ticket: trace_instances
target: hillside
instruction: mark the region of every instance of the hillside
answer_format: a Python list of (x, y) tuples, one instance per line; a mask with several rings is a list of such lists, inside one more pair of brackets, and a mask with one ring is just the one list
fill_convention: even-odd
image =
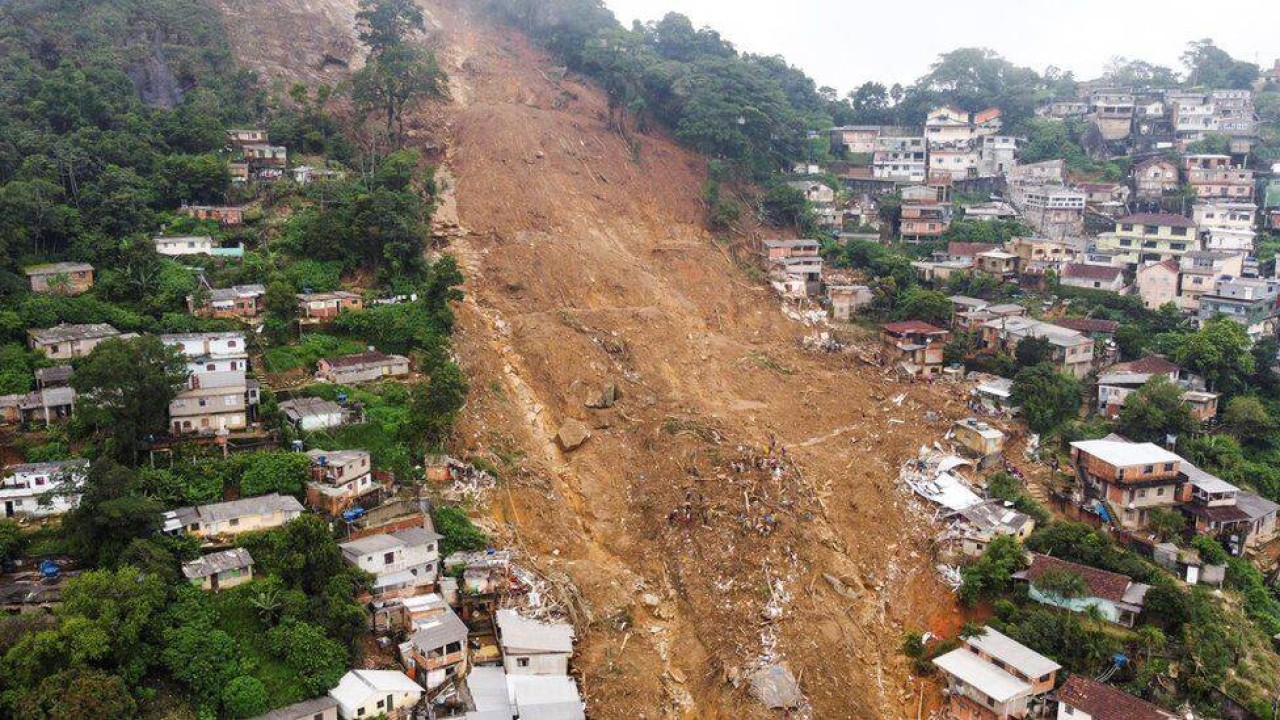
[[(560, 80), (553, 62), (515, 32), (470, 15), (463, 0), (426, 2), (431, 42), (451, 77), (452, 99), (416, 117), (417, 139), (446, 147), (441, 176), (450, 191), (436, 221), (461, 227), (446, 250), (457, 255), (467, 276), (467, 299), (459, 312), (458, 352), (473, 389), (462, 427), (466, 453), (493, 458), (504, 479), (484, 508), (499, 535), (524, 551), (574, 605), (581, 651), (576, 663), (594, 717), (768, 718), (740, 681), (763, 654), (785, 657), (818, 718), (915, 717), (922, 691), (898, 651), (903, 630), (954, 624), (952, 596), (939, 584), (928, 561), (927, 536), (894, 485), (899, 463), (940, 436), (964, 405), (925, 385), (898, 387), (877, 368), (802, 350), (796, 341), (807, 329), (786, 319), (766, 287), (752, 280), (702, 226), (699, 198), (704, 162), (665, 138), (644, 135), (637, 153), (607, 127), (603, 92), (573, 76)], [(338, 82), (348, 70), (355, 0), (221, 0), (240, 59), (272, 78)], [(554, 436), (573, 417), (592, 427), (592, 437), (574, 452), (563, 452)], [(754, 467), (773, 437), (786, 452), (776, 474)], [(584, 405), (612, 381), (622, 393), (615, 407), (593, 411)], [(823, 574), (842, 579), (846, 592), (838, 593)]]

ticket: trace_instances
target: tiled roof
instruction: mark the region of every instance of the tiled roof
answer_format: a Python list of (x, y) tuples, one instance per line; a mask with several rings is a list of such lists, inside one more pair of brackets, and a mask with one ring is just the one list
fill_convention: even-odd
[(1133, 582), (1126, 576), (1036, 553), (1032, 553), (1032, 564), (1025, 571), (1024, 576), (1033, 583), (1047, 572), (1055, 570), (1069, 572), (1080, 576), (1088, 586), (1090, 596), (1115, 602), (1124, 602), (1127, 589)]
[(1071, 675), (1057, 693), (1059, 701), (1094, 718), (1109, 720), (1168, 720), (1174, 716), (1147, 702), (1116, 688), (1079, 675)]
[(1129, 372), (1151, 374), (1176, 374), (1181, 372), (1181, 367), (1161, 355), (1152, 355), (1133, 361), (1117, 365), (1115, 369), (1121, 369)]
[(958, 257), (964, 257), (975, 256), (984, 252), (1000, 249), (1000, 245), (986, 243), (964, 242), (949, 242), (947, 248), (947, 252), (949, 256)]
[(1062, 318), (1055, 321), (1059, 326), (1086, 333), (1114, 333), (1118, 330), (1119, 324), (1117, 321), (1091, 318)]
[(1063, 266), (1063, 277), (1106, 281), (1110, 282), (1123, 275), (1123, 270), (1118, 267), (1073, 263)]

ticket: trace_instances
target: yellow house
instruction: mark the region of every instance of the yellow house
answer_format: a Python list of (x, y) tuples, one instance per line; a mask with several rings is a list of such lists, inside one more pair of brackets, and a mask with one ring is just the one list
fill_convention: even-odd
[(164, 513), (162, 531), (171, 534), (189, 533), (200, 538), (237, 535), (242, 533), (279, 527), (301, 515), (304, 508), (296, 498), (272, 494), (207, 505), (181, 508)]
[(252, 578), (253, 561), (248, 551), (242, 548), (233, 549), (207, 554), (196, 560), (184, 563), (182, 569), (184, 575), (192, 585), (207, 591), (215, 592), (249, 582)]
[(1192, 220), (1181, 215), (1167, 214), (1136, 214), (1117, 219), (1115, 232), (1101, 234), (1097, 239), (1096, 245), (1099, 252), (1112, 253), (1123, 262), (1130, 265), (1181, 258), (1185, 253), (1198, 249), (1196, 226)]

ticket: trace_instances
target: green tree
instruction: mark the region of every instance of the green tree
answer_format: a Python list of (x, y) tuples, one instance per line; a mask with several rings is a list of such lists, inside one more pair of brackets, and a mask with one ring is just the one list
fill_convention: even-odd
[(286, 452), (267, 452), (248, 455), (240, 481), (240, 491), (243, 496), (256, 496), (275, 492), (290, 495), (300, 495), (308, 478), (311, 464), (310, 460), (305, 454)]
[(167, 427), (169, 403), (186, 380), (186, 362), (178, 350), (166, 345), (153, 335), (130, 340), (110, 339), (96, 346), (91, 353), (77, 364), (72, 383), (80, 398), (77, 404), (75, 429), (80, 435), (93, 438), (107, 454), (127, 464), (137, 464), (149, 436), (163, 434)]
[(1060, 602), (1085, 597), (1089, 591), (1089, 587), (1081, 575), (1066, 569), (1048, 569), (1035, 579), (1034, 584), (1037, 590)]
[(404, 440), (409, 443), (431, 449), (440, 448), (454, 424), (465, 402), (467, 391), (466, 381), (461, 371), (454, 362), (449, 361), (435, 371), (426, 384), (420, 383), (412, 386), (409, 407), (409, 419), (402, 427), (406, 436)]
[(421, 97), (442, 96), (446, 91), (446, 78), (438, 65), (434, 54), (406, 42), (407, 33), (424, 29), (424, 18), (421, 8), (408, 0), (361, 0), (361, 9), (357, 14), (358, 36), (370, 49), (366, 65), (353, 76), (354, 96), (357, 102), (384, 115), (386, 132), (403, 136), (403, 117), (405, 109), (412, 101)]
[(1255, 371), (1254, 357), (1249, 353), (1251, 342), (1244, 327), (1235, 321), (1220, 316), (1206, 320), (1198, 331), (1186, 336), (1174, 353), (1175, 362), (1204, 377), (1211, 389), (1229, 397), (1243, 389), (1246, 378)]
[(923, 289), (919, 287), (911, 287), (900, 294), (894, 314), (897, 319), (913, 319), (944, 327), (949, 324), (952, 313), (952, 304), (949, 298), (941, 292)]
[(1136, 392), (1127, 397), (1120, 411), (1117, 428), (1121, 434), (1136, 442), (1148, 442), (1165, 443), (1168, 434), (1180, 437), (1188, 435), (1195, 426), (1195, 422), (1188, 407), (1183, 400), (1183, 389), (1163, 375), (1154, 378)]
[(1051, 362), (1053, 357), (1053, 347), (1048, 338), (1036, 337), (1026, 337), (1018, 343), (1013, 354), (1019, 368), (1026, 368)]
[(320, 695), (336, 685), (347, 669), (347, 651), (341, 644), (329, 638), (321, 628), (307, 623), (294, 621), (282, 624), (271, 629), (267, 634), (267, 642), (271, 652), (295, 672), (309, 693)]
[(473, 551), (485, 549), (488, 544), (488, 537), (474, 525), (463, 510), (449, 506), (437, 506), (432, 515), (437, 532), (444, 536), (441, 542), (441, 556), (447, 556), (458, 551)]
[(158, 501), (144, 495), (136, 472), (115, 462), (109, 458), (101, 458), (92, 465), (81, 489), (81, 496), (78, 505), (64, 516), (62, 525), (64, 538), (68, 552), (82, 562), (111, 566), (116, 564), (126, 549), (134, 540), (151, 536), (160, 529), (162, 505)]
[(959, 594), (961, 601), (971, 605), (982, 599), (994, 598), (1008, 591), (1012, 586), (1013, 581), (1012, 576), (1026, 566), (1025, 554), (1015, 538), (1008, 536), (1001, 536), (992, 540), (977, 561), (962, 569), (963, 582)]
[(1185, 528), (1187, 519), (1179, 512), (1162, 508), (1155, 508), (1148, 512), (1148, 528), (1163, 541), (1175, 536)]
[(162, 659), (171, 676), (187, 686), (199, 707), (215, 709), (220, 705), (224, 689), (241, 673), (241, 653), (236, 641), (224, 631), (210, 626), (200, 618), (165, 631), (163, 638), (164, 645)]
[(1225, 429), (1244, 445), (1255, 446), (1264, 445), (1276, 429), (1276, 423), (1264, 404), (1256, 397), (1243, 395), (1232, 398), (1227, 404), (1222, 420)]
[(1048, 362), (1035, 366), (1024, 368), (1015, 375), (1012, 385), (1011, 398), (1014, 405), (1021, 407), (1023, 416), (1032, 430), (1038, 433), (1047, 433), (1078, 414), (1082, 396), (1080, 382), (1074, 378), (1058, 373)]
[(254, 717), (264, 713), (269, 709), (270, 701), (267, 689), (261, 681), (254, 677), (243, 675), (232, 679), (221, 691), (221, 698), (224, 711), (229, 717), (237, 720)]
[(19, 698), (15, 703), (14, 716), (18, 720), (60, 720), (74, 718), (124, 718), (136, 716), (137, 704), (128, 688), (120, 677), (92, 668), (77, 668), (57, 673), (42, 680), (35, 689), (20, 693)]

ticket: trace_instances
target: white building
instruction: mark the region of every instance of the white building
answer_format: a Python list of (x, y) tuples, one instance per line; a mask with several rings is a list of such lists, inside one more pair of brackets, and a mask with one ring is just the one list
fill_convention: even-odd
[(367, 536), (339, 544), (344, 557), (350, 563), (375, 576), (373, 591), (375, 595), (397, 592), (434, 584), (438, 575), (439, 563), (439, 541), (443, 536), (422, 528), (409, 528), (392, 533)]
[(223, 431), (242, 431), (248, 427), (249, 407), (257, 403), (257, 387), (250, 388), (246, 375), (248, 358), (244, 335), (240, 333), (195, 333), (162, 335), (161, 340), (167, 345), (177, 348), (187, 359), (188, 378), (186, 388), (171, 401), (169, 411), (171, 428), (174, 435), (211, 434)]
[(875, 179), (903, 182), (922, 183), (927, 180), (927, 150), (925, 137), (881, 137), (876, 139), (876, 148), (873, 158), (872, 172)]
[(154, 237), (155, 248), (159, 254), (173, 257), (195, 255), (212, 255), (215, 246), (213, 238), (209, 236), (177, 236), (173, 237)]
[(339, 714), (342, 720), (364, 720), (382, 716), (393, 718), (407, 717), (409, 711), (419, 703), (425, 690), (410, 677), (399, 671), (377, 670), (351, 670), (344, 676), (336, 687), (329, 691), (329, 695), (339, 703)]
[(563, 622), (549, 623), (523, 617), (512, 609), (500, 609), (497, 614), (498, 639), (502, 649), (504, 667), (509, 675), (568, 675), (569, 660), (573, 652), (574, 630), (571, 624)]
[(3, 502), (4, 517), (27, 516), (40, 517), (64, 513), (78, 506), (79, 496), (75, 491), (83, 481), (89, 464), (88, 460), (67, 460), (17, 465), (6, 469), (4, 477), (0, 482), (0, 502)]
[(1204, 242), (1204, 250), (1239, 252), (1252, 255), (1256, 236), (1255, 229), (1257, 206), (1251, 203), (1210, 202), (1212, 203), (1197, 203), (1193, 208), (1193, 221), (1198, 226)]

